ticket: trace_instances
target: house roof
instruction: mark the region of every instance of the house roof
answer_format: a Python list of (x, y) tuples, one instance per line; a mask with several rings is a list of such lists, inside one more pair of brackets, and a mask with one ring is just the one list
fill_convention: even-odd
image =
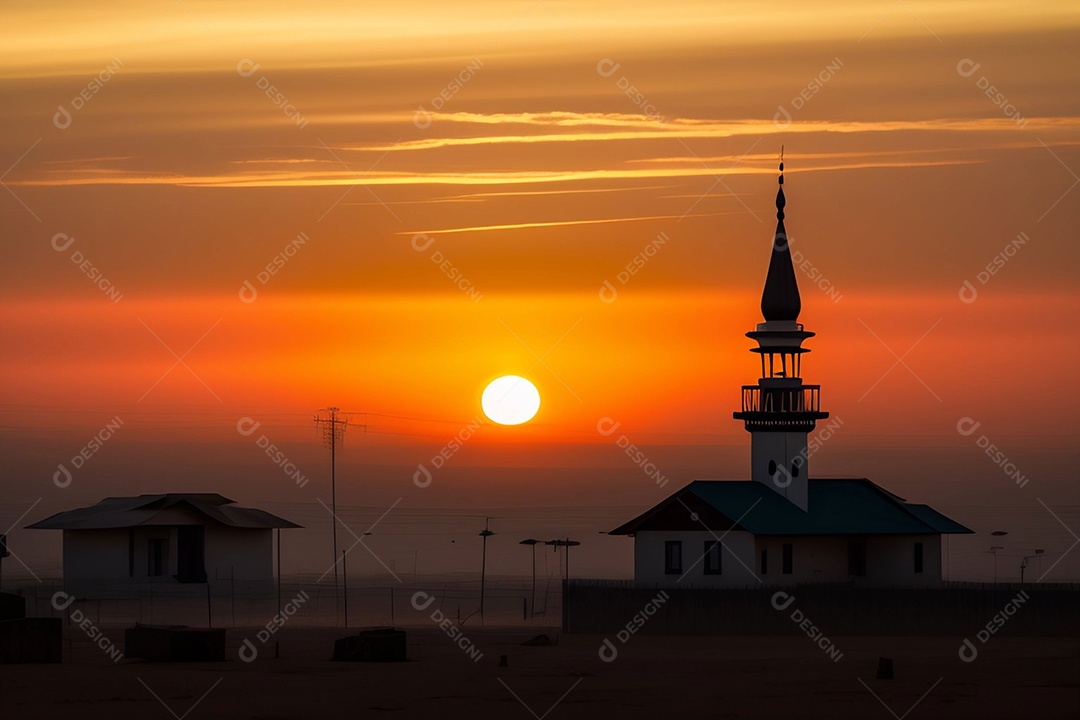
[[(629, 535), (641, 530), (687, 529), (681, 517), (676, 528), (672, 517), (695, 512), (696, 526), (703, 530), (742, 530), (757, 535), (821, 535), (938, 534), (973, 533), (969, 529), (925, 505), (911, 504), (865, 478), (855, 479), (812, 479), (808, 481), (808, 510), (804, 511), (762, 483), (751, 481), (694, 481), (644, 513), (610, 532), (614, 535)], [(708, 508), (713, 523), (720, 521), (723, 525), (717, 528), (704, 526), (697, 511), (699, 507)]]
[(279, 528), (298, 528), (302, 526), (258, 509), (233, 506), (234, 501), (215, 493), (168, 493), (164, 494), (146, 494), (133, 497), (107, 497), (96, 505), (60, 512), (26, 527), (30, 529), (109, 529), (130, 527), (152, 523), (153, 518), (163, 510), (182, 505), (206, 516), (210, 521), (231, 527), (256, 529)]

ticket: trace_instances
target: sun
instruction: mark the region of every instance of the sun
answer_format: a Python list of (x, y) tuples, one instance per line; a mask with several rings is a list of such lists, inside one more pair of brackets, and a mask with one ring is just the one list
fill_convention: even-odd
[(536, 387), (527, 379), (513, 374), (494, 379), (485, 389), (482, 395), (481, 402), (484, 414), (495, 423), (506, 425), (519, 425), (532, 419), (538, 412), (540, 405), (540, 396)]

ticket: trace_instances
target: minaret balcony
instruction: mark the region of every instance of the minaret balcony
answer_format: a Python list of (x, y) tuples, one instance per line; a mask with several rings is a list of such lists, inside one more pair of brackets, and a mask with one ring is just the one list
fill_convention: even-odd
[(734, 418), (746, 421), (747, 425), (757, 425), (782, 429), (787, 426), (807, 426), (812, 428), (816, 420), (828, 417), (828, 413), (820, 411), (820, 385), (804, 385), (797, 387), (763, 387), (756, 385), (742, 387), (742, 411), (734, 414)]

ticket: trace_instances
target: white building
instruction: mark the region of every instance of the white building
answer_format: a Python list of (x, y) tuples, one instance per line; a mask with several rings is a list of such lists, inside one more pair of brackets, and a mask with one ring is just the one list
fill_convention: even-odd
[(233, 501), (214, 493), (170, 493), (107, 498), (95, 505), (59, 513), (26, 527), (30, 529), (58, 529), (63, 531), (63, 574), (66, 587), (154, 582), (170, 583), (200, 583), (217, 578), (234, 578), (241, 581), (270, 580), (274, 577), (273, 530), (300, 526), (261, 510), (234, 506)]
[(808, 435), (827, 414), (819, 409), (820, 386), (803, 384), (801, 377), (802, 342), (815, 335), (797, 322), (801, 302), (784, 223), (783, 163), (776, 202), (778, 222), (761, 304), (764, 321), (746, 335), (757, 342), (762, 374), (756, 385), (742, 387), (742, 410), (734, 414), (751, 434), (751, 481), (694, 481), (648, 511), (608, 533), (635, 537), (635, 582), (664, 587), (735, 587), (822, 582), (847, 582), (895, 586), (928, 586), (941, 581), (941, 535), (973, 532), (925, 505), (910, 504), (866, 479), (809, 479)]

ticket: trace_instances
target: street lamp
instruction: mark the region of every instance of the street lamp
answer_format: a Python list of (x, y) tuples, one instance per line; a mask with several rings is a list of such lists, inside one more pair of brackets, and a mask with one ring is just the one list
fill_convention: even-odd
[(564, 547), (565, 565), (565, 580), (568, 581), (569, 577), (568, 550), (572, 546), (577, 546), (581, 544), (580, 542), (571, 540), (568, 538), (564, 540), (554, 540), (545, 542), (545, 544), (554, 546), (554, 550), (556, 553), (559, 547)]
[[(991, 546), (990, 551), (994, 556), (994, 584), (997, 585), (997, 551), (1005, 549), (1003, 546)], [(996, 537), (1003, 537), (1007, 535), (1008, 531), (997, 530), (990, 533), (991, 536)]]
[(535, 546), (543, 541), (529, 538), (522, 541), (518, 544), (531, 546), (532, 552), (532, 580), (531, 599), (530, 614), (535, 615), (536, 574), (536, 565)]
[(996, 586), (998, 580), (997, 571), (997, 552), (1005, 548), (1002, 546), (991, 546), (990, 551), (994, 557), (994, 585)]
[(480, 610), (481, 620), (483, 623), (484, 617), (485, 581), (486, 577), (486, 546), (487, 538), (495, 534), (495, 533), (489, 530), (488, 525), (490, 518), (485, 518), (485, 529), (478, 534), (482, 537), (483, 546), (482, 555), (482, 566), (480, 596)]
[[(1024, 571), (1028, 564), (1029, 559), (1036, 557), (1039, 557), (1044, 554), (1044, 549), (1035, 549), (1033, 554), (1022, 557), (1020, 568), (1020, 573), (1021, 583), (1024, 583)], [(1040, 570), (1041, 568), (1041, 557), (1040, 559)]]

